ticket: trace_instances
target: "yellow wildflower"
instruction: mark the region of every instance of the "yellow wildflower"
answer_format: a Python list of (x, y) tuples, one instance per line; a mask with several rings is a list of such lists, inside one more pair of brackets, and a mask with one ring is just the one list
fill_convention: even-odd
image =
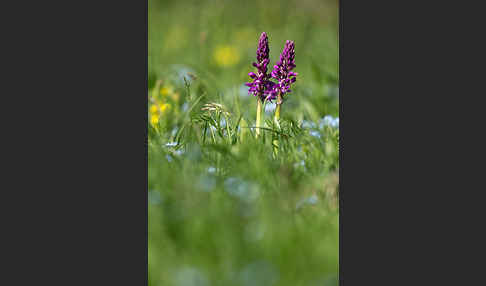
[(157, 113), (159, 109), (158, 108), (155, 104), (154, 104), (150, 106), (150, 113), (155, 114), (153, 113)]
[(171, 109), (171, 105), (167, 103), (165, 103), (161, 105), (160, 109), (162, 113), (167, 110), (170, 109)]
[(166, 85), (168, 86), (164, 86), (161, 90), (161, 92), (160, 90), (161, 95), (166, 96), (172, 94), (174, 91), (173, 87), (170, 85)]
[(151, 124), (155, 126), (156, 125), (159, 123), (159, 115), (157, 114), (152, 114), (150, 118), (150, 120)]
[(162, 103), (158, 102), (151, 105), (149, 109), (150, 115), (150, 123), (154, 126), (155, 126), (160, 122), (160, 118), (163, 114), (165, 112), (171, 109), (172, 107), (170, 104), (166, 103)]
[(214, 54), (214, 58), (216, 62), (219, 66), (225, 67), (229, 67), (234, 65), (238, 63), (240, 59), (240, 56), (238, 51), (234, 46), (224, 45), (216, 48)]

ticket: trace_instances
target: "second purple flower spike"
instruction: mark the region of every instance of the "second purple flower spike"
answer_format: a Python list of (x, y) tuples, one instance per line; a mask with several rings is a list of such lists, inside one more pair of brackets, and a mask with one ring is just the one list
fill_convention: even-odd
[(278, 62), (275, 65), (271, 75), (279, 82), (274, 85), (272, 92), (272, 96), (276, 96), (280, 93), (283, 98), (283, 94), (291, 92), (290, 87), (296, 80), (297, 73), (291, 71), (296, 67), (295, 62), (295, 46), (293, 41), (287, 40)]

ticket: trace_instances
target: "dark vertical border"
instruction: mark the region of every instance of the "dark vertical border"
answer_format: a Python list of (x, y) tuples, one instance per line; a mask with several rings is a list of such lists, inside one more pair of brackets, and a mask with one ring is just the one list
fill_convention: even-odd
[[(429, 113), (435, 117), (443, 107), (443, 93), (438, 91), (439, 83), (426, 91), (417, 85), (421, 81), (426, 82), (436, 73), (427, 64), (443, 50), (443, 44), (430, 52), (424, 43), (433, 38), (427, 25), (438, 25), (438, 30), (446, 30), (435, 21), (420, 22), (422, 13), (425, 21), (425, 3), (403, 3), (384, 1), (357, 1), (352, 5), (345, 1), (340, 1), (339, 16), (340, 144), (339, 198), (340, 206), (340, 286), (346, 276), (346, 286), (357, 285), (440, 285), (437, 280), (441, 278), (449, 279), (456, 269), (444, 272), (445, 267), (437, 274), (430, 272), (436, 261), (428, 260), (429, 250), (442, 240), (444, 236), (437, 237), (436, 242), (427, 238), (431, 233), (424, 230), (436, 227), (439, 223), (428, 219), (424, 209), (437, 216), (437, 205), (443, 205), (444, 189), (437, 186), (438, 179), (428, 186), (425, 177), (430, 176), (437, 166), (427, 165), (427, 161), (449, 138), (435, 144), (426, 143), (430, 140), (428, 132), (437, 132), (448, 120), (435, 124), (427, 123)], [(441, 191), (429, 204), (425, 205), (426, 194), (430, 189)], [(441, 97), (433, 100), (425, 112), (423, 106), (431, 96)], [(443, 255), (433, 256), (449, 263), (453, 260)], [(441, 85), (450, 88), (450, 83), (441, 80)], [(445, 71), (450, 71), (441, 64), (433, 63)], [(441, 215), (439, 221), (452, 222)], [(437, 159), (443, 165), (452, 166), (441, 159)], [(442, 174), (443, 183), (450, 180)], [(344, 133), (346, 137), (346, 148), (344, 148)], [(346, 197), (342, 188), (346, 184)], [(440, 251), (448, 251), (446, 246)], [(425, 281), (432, 278), (434, 282)], [(420, 248), (421, 243), (426, 249)]]
[(148, 0), (144, 0), (145, 8), (145, 53), (145, 89), (144, 106), (145, 104), (144, 113), (144, 121), (145, 125), (144, 132), (145, 140), (144, 138), (145, 148), (144, 146), (145, 158), (144, 170), (145, 176), (145, 183), (144, 187), (145, 201), (144, 203), (145, 207), (144, 211), (145, 215), (145, 277), (145, 281), (143, 285), (148, 285), (148, 127), (148, 114), (147, 110), (148, 106)]
[(26, 162), (21, 164), (22, 175), (9, 190), (22, 196), (20, 200), (5, 200), (9, 202), (18, 201), (22, 203), (11, 216), (22, 215), (29, 217), (17, 227), (26, 230), (26, 234), (5, 230), (16, 237), (26, 238), (15, 255), (24, 262), (16, 263), (21, 269), (15, 280), (35, 279), (32, 284), (64, 285), (148, 285), (148, 272), (147, 151), (148, 1), (88, 1), (72, 3), (43, 3), (37, 7), (22, 7), (20, 11), (29, 11), (29, 15), (17, 16), (28, 29), (18, 32), (18, 38), (27, 39), (20, 47), (26, 47), (20, 56), (9, 55), (23, 71), (14, 75), (22, 80), (11, 95), (23, 100), (23, 104), (10, 104), (10, 109), (28, 105), (35, 113), (20, 111), (11, 118), (26, 117), (29, 122), (18, 127), (27, 138), (10, 137), (22, 144), (29, 143), (13, 155), (29, 154)]

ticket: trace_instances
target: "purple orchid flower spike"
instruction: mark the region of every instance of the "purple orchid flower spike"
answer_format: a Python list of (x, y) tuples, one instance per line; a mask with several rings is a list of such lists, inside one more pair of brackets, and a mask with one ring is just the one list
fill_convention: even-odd
[[(279, 82), (273, 85), (272, 91), (270, 92), (271, 96), (276, 96), (277, 100), (276, 103), (276, 107), (274, 117), (274, 121), (279, 128), (280, 124), (279, 125), (281, 111), (281, 107), (284, 99), (284, 95), (291, 92), (290, 87), (296, 80), (297, 73), (291, 71), (296, 67), (295, 62), (295, 46), (293, 41), (287, 40), (278, 62), (276, 64), (272, 72), (271, 76)], [(278, 138), (274, 138), (273, 143), (274, 149), (274, 153), (277, 154), (279, 146)]]
[(293, 41), (287, 40), (278, 62), (276, 64), (272, 72), (271, 76), (279, 82), (274, 84), (271, 93), (273, 97), (280, 97), (277, 104), (282, 102), (284, 94), (291, 92), (290, 88), (291, 84), (295, 82), (298, 74), (291, 71), (296, 67), (295, 62), (295, 46)]
[(261, 121), (261, 117), (262, 103), (266, 100), (270, 100), (274, 99), (272, 91), (275, 89), (275, 83), (270, 81), (270, 74), (268, 74), (269, 54), (268, 35), (263, 31), (259, 39), (258, 47), (256, 53), (256, 59), (257, 61), (253, 63), (253, 66), (257, 68), (257, 73), (251, 72), (248, 75), (251, 77), (252, 81), (245, 84), (249, 87), (249, 94), (252, 94), (257, 97), (256, 127), (256, 137), (258, 137), (260, 133)]
[(251, 82), (245, 84), (250, 87), (249, 92), (255, 96), (258, 96), (263, 102), (265, 99), (270, 100), (274, 98), (271, 95), (269, 99), (268, 97), (270, 93), (274, 88), (274, 83), (269, 80), (270, 76), (268, 73), (269, 55), (269, 51), (268, 38), (266, 33), (263, 31), (259, 39), (259, 41), (256, 56), (257, 61), (252, 64), (253, 66), (257, 68), (257, 73), (251, 72), (248, 75), (254, 80)]

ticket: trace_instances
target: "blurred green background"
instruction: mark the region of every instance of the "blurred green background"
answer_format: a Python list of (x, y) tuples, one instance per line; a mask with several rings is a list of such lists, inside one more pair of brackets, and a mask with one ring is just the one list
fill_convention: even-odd
[[(149, 86), (149, 285), (195, 286), (202, 285), (338, 285), (339, 212), (338, 199), (339, 176), (338, 75), (338, 1), (298, 0), (275, 1), (195, 0), (175, 1), (149, 0), (148, 46)], [(250, 65), (255, 59), (258, 39), (263, 30), (269, 35), (270, 57), (270, 71), (277, 60), (286, 40), (295, 40), (297, 80), (283, 107), (283, 118), (298, 125), (301, 130), (291, 138), (277, 158), (273, 157), (269, 138), (264, 142), (254, 140), (246, 126), (254, 126), (256, 101), (243, 84), (249, 80), (247, 73), (255, 69)], [(196, 122), (204, 103), (221, 103), (231, 116), (223, 123), (235, 126), (234, 133), (223, 128), (220, 136), (208, 144), (201, 136), (207, 132)], [(271, 120), (273, 109), (269, 103), (264, 120)]]

